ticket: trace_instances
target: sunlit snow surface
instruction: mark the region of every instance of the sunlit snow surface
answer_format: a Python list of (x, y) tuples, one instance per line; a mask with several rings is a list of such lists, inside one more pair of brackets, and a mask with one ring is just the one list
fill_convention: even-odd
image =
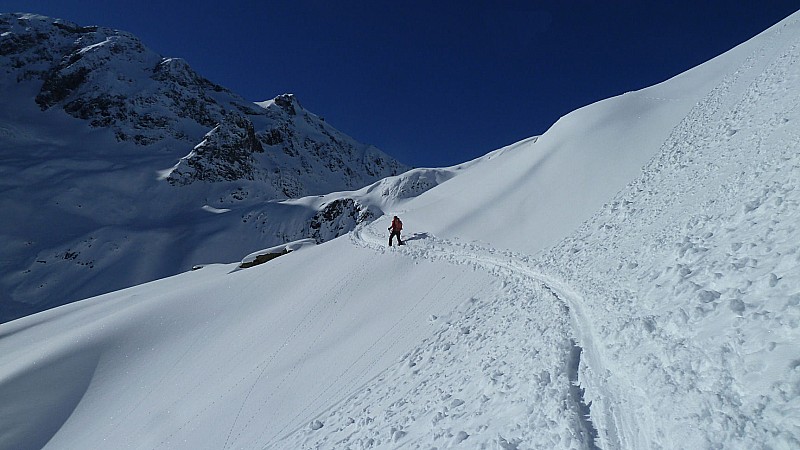
[(539, 138), (497, 152), (421, 196), (391, 206), (404, 219), (406, 246), (387, 248), (386, 216), (345, 236), (318, 246), (307, 246), (250, 269), (218, 264), (0, 325), (0, 448), (452, 448), (800, 448), (800, 159), (800, 29), (796, 15), (723, 56), (660, 85), (592, 105), (567, 116)]

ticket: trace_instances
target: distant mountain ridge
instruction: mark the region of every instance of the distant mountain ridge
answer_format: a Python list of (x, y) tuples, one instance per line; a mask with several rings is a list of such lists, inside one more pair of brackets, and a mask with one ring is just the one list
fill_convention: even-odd
[(280, 204), (281, 200), (355, 190), (410, 169), (374, 146), (357, 142), (302, 106), (294, 94), (283, 94), (265, 102), (253, 103), (198, 74), (183, 59), (165, 57), (151, 50), (130, 33), (97, 26), (85, 26), (33, 14), (5, 13), (0, 14), (0, 167), (0, 208), (7, 212), (0, 220), (0, 236), (6, 244), (0, 252), (0, 322), (71, 301), (178, 273), (197, 263), (235, 260), (256, 249), (279, 244), (290, 238), (314, 237), (319, 243), (350, 231), (356, 223), (380, 215), (380, 208), (356, 199), (326, 197), (325, 203), (311, 202), (303, 206)]

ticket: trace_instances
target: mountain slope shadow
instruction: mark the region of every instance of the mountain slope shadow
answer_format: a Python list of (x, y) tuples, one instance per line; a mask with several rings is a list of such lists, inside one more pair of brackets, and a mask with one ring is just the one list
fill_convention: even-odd
[[(61, 429), (80, 402), (88, 388), (95, 372), (99, 358), (97, 352), (86, 351), (62, 356), (19, 372), (0, 382), (0, 427), (0, 449), (41, 449)], [(48, 385), (48, 389), (41, 388)]]

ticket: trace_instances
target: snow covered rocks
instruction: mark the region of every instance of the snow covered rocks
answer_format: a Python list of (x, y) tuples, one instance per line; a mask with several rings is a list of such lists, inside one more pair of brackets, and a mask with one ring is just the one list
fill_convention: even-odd
[(253, 267), (270, 261), (276, 258), (307, 247), (315, 245), (317, 243), (312, 239), (303, 239), (300, 240), (258, 251), (250, 254), (241, 260), (239, 267), (243, 269)]
[(264, 148), (256, 137), (252, 122), (239, 114), (231, 114), (226, 117), (223, 122), (207, 133), (202, 142), (195, 147), (191, 153), (180, 160), (167, 176), (167, 180), (172, 184), (185, 185), (195, 181), (204, 181), (266, 180), (267, 176), (259, 172), (253, 154), (264, 152)]
[[(1, 13), (0, 22), (0, 148), (4, 154), (0, 166), (4, 189), (0, 205), (6, 213), (0, 220), (0, 233), (7, 244), (0, 249), (0, 322), (73, 301), (176, 274), (201, 263), (234, 261), (256, 249), (310, 237), (310, 223), (316, 226), (314, 237), (321, 242), (353, 229), (348, 211), (330, 224), (314, 210), (273, 204), (269, 202), (356, 189), (405, 171), (407, 167), (371, 145), (360, 143), (302, 107), (296, 96), (287, 93), (265, 102), (253, 103), (196, 73), (185, 60), (159, 55), (130, 33), (98, 26), (84, 27), (67, 21), (30, 14)], [(36, 217), (37, 227), (24, 226), (19, 217)], [(228, 211), (211, 217), (205, 212)], [(366, 215), (366, 206), (355, 215)], [(65, 260), (64, 254), (79, 255)]]

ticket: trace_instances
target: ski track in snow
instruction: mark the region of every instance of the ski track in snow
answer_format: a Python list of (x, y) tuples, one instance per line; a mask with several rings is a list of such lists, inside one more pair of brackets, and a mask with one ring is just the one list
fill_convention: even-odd
[[(378, 339), (366, 349), (343, 371), (330, 381), (326, 382), (327, 386), (313, 399), (309, 402), (295, 415), (293, 420), (287, 423), (274, 434), (279, 437), (311, 412), (324, 406), (324, 398), (339, 398), (344, 393), (354, 392), (358, 388), (364, 388), (376, 379), (365, 380), (365, 375), (369, 370), (355, 371), (357, 366), (372, 355), (366, 367), (371, 369), (376, 366), (382, 354), (394, 347), (396, 341), (386, 343), (384, 339), (391, 334), (394, 330), (402, 328), (412, 335), (416, 335), (420, 325), (407, 321), (412, 312), (422, 305), (422, 307), (429, 306), (426, 302), (431, 294), (445, 278), (443, 277), (438, 280), (413, 306)], [(301, 428), (295, 427), (292, 432), (296, 432)], [(262, 433), (256, 441), (261, 441)], [(384, 351), (377, 351), (379, 347)], [(264, 448), (270, 448), (269, 444)], [(335, 388), (335, 392), (331, 393)]]
[[(260, 363), (244, 376), (236, 380), (227, 391), (222, 392), (217, 398), (207, 404), (206, 408), (199, 411), (182, 426), (176, 429), (158, 448), (169, 448), (170, 439), (220, 401), (242, 386), (249, 386), (243, 398), (229, 431), (223, 448), (230, 448), (242, 434), (252, 426), (254, 420), (262, 418), (269, 414), (262, 411), (265, 406), (274, 404), (273, 397), (275, 393), (281, 392), (281, 387), (295, 375), (300, 369), (300, 362), (306, 360), (329, 326), (335, 322), (338, 312), (342, 310), (343, 304), (327, 301), (328, 296), (320, 296), (313, 308), (309, 309), (303, 317), (287, 335), (283, 342)], [(311, 334), (315, 336), (305, 347), (303, 354), (280, 379), (276, 387), (270, 390), (270, 394), (265, 398), (258, 398), (258, 407), (249, 414), (245, 421), (243, 414), (245, 407), (250, 405), (250, 399), (254, 389), (258, 385), (265, 373), (272, 365), (276, 358), (289, 343), (295, 341), (298, 335)], [(368, 266), (366, 261), (359, 269), (353, 272), (353, 276), (341, 279), (331, 291), (333, 297), (346, 299), (350, 297), (340, 295), (346, 287), (355, 284), (355, 274), (362, 273)], [(326, 314), (329, 314), (324, 326), (314, 333), (308, 331), (309, 327)], [(229, 359), (233, 362), (239, 354), (243, 354), (249, 348), (243, 347)], [(269, 336), (270, 330), (262, 329), (263, 341)], [(286, 312), (286, 316), (291, 315), (295, 310), (291, 309)], [(224, 371), (228, 365), (220, 365), (220, 370)], [(195, 390), (186, 392), (187, 396)], [(253, 342), (262, 342), (258, 338)], [(196, 388), (200, 388), (201, 379)]]
[[(798, 120), (798, 98), (791, 93), (798, 81), (791, 66), (798, 63), (798, 41), (773, 46), (778, 31), (771, 41), (757, 50), (740, 68), (714, 89), (675, 129), (657, 157), (646, 167), (643, 175), (622, 192), (577, 233), (546, 253), (538, 262), (581, 293), (582, 305), (600, 333), (592, 333), (603, 341), (629, 398), (623, 406), (638, 416), (638, 430), (620, 433), (622, 448), (720, 448), (795, 447), (797, 427), (784, 419), (799, 403), (791, 393), (792, 371), (784, 375), (768, 375), (758, 353), (769, 354), (797, 336), (797, 322), (789, 306), (798, 296), (791, 291), (793, 271), (797, 268), (798, 145), (800, 136), (786, 125)], [(760, 377), (774, 379), (759, 386), (743, 386)], [(668, 405), (656, 400), (673, 399)], [(777, 332), (762, 329), (774, 325)], [(699, 334), (692, 330), (715, 330)]]
[[(261, 407), (255, 410), (241, 427), (232, 442), (231, 437), (244, 408), (250, 398), (253, 390), (262, 378), (265, 372), (280, 351), (298, 335), (299, 330), (304, 329), (303, 324), (310, 324), (317, 321), (313, 319), (322, 315), (326, 309), (332, 309), (332, 313), (323, 327), (309, 343), (299, 360), (306, 360), (320, 338), (336, 318), (343, 305), (338, 305), (336, 301), (323, 303), (321, 298), (316, 307), (308, 312), (278, 348), (261, 365), (260, 372), (251, 385), (244, 399), (231, 427), (228, 437), (223, 448), (228, 448), (228, 444), (235, 441), (251, 424), (255, 418), (263, 415), (262, 410), (263, 406), (273, 404), (271, 395), (261, 400)], [(271, 394), (280, 392), (281, 388), (299, 369), (297, 362), (281, 379), (276, 389), (272, 390)], [(334, 290), (339, 295), (351, 279), (342, 279)], [(318, 305), (323, 305), (322, 309)]]
[[(398, 365), (374, 380), (369, 380), (358, 393), (323, 412), (308, 426), (294, 430), (280, 438), (280, 446), (355, 448), (390, 447), (424, 448), (428, 445), (450, 446), (469, 439), (468, 446), (491, 445), (512, 449), (523, 443), (568, 448), (595, 449), (601, 441), (618, 448), (616, 425), (621, 418), (613, 416), (616, 392), (610, 388), (605, 390), (608, 400), (601, 408), (593, 404), (590, 409), (603, 411), (603, 436), (598, 436), (591, 419), (584, 416), (583, 391), (576, 383), (585, 364), (579, 355), (592, 360), (595, 371), (602, 367), (602, 359), (597, 351), (573, 292), (532, 269), (527, 256), (486, 248), (474, 243), (464, 243), (437, 238), (428, 233), (422, 233), (407, 239), (407, 245), (389, 249), (374, 225), (360, 227), (350, 235), (353, 243), (384, 254), (393, 252), (402, 257), (443, 261), (489, 273), (498, 279), (499, 288), (475, 296), (447, 317), (430, 317), (442, 325), (440, 331), (405, 356)], [(448, 359), (450, 348), (456, 346), (468, 348), (466, 354), (474, 354), (475, 365), (465, 373), (452, 371), (456, 364)], [(414, 404), (409, 398), (424, 399), (423, 404)], [(554, 405), (563, 405), (560, 410), (547, 410)], [(481, 301), (483, 295), (494, 296), (488, 301)], [(542, 401), (543, 396), (557, 399), (553, 401)]]
[[(219, 365), (217, 371), (206, 378), (199, 378), (192, 388), (186, 390), (184, 394), (170, 405), (168, 409), (178, 409), (179, 405), (189, 397), (197, 396), (207, 379), (221, 380), (220, 383), (228, 383), (228, 388), (207, 402), (204, 408), (200, 409), (164, 438), (156, 448), (171, 448), (173, 438), (180, 434), (184, 428), (191, 425), (219, 403), (239, 390), (247, 389), (231, 425), (223, 448), (228, 448), (229, 444), (251, 425), (253, 420), (261, 410), (260, 408), (248, 417), (244, 424), (240, 424), (244, 408), (248, 405), (253, 389), (261, 380), (265, 372), (283, 349), (299, 335), (309, 328), (316, 318), (320, 317), (331, 309), (334, 313), (326, 323), (331, 324), (335, 318), (335, 312), (340, 310), (339, 305), (326, 301), (326, 296), (320, 296), (313, 308), (309, 309), (298, 323), (286, 336), (282, 343), (262, 361), (243, 376), (233, 380), (225, 380), (225, 375), (232, 364), (242, 355), (253, 350), (245, 345), (229, 355), (226, 359), (229, 363)], [(342, 278), (331, 291), (341, 293), (349, 283), (354, 281), (350, 278)], [(298, 370), (297, 363), (281, 379), (278, 386), (282, 385)], [(259, 327), (257, 333), (265, 342), (271, 331)], [(316, 333), (316, 337), (307, 347), (305, 357), (323, 333), (324, 329)], [(284, 317), (292, 316), (297, 307), (284, 310)], [(203, 331), (198, 333), (198, 338), (205, 336), (207, 340), (214, 334)], [(263, 340), (253, 339), (254, 346)], [(261, 402), (262, 407), (269, 402), (270, 397), (267, 401)], [(198, 340), (191, 345), (198, 345), (202, 342)], [(149, 394), (142, 397), (143, 403)], [(366, 263), (360, 269), (365, 270)], [(192, 346), (186, 349), (187, 354)], [(272, 393), (279, 392), (275, 388)], [(128, 413), (134, 413), (136, 408)], [(144, 427), (140, 432), (145, 433)]]
[[(302, 448), (406, 448), (449, 447), (466, 441), (473, 447), (643, 448), (746, 446), (792, 444), (794, 423), (781, 419), (798, 404), (791, 396), (791, 381), (776, 380), (771, 387), (755, 388), (750, 398), (738, 395), (748, 370), (766, 370), (766, 366), (750, 355), (781, 348), (798, 325), (791, 313), (781, 324), (788, 327), (763, 348), (759, 347), (761, 317), (772, 313), (757, 305), (759, 292), (750, 286), (779, 286), (797, 264), (800, 252), (792, 240), (796, 225), (770, 220), (798, 207), (796, 179), (787, 183), (785, 169), (797, 171), (799, 137), (781, 126), (798, 119), (798, 100), (791, 93), (796, 80), (790, 67), (797, 63), (799, 42), (787, 41), (777, 46), (779, 29), (712, 90), (676, 126), (642, 174), (575, 234), (538, 257), (498, 250), (476, 243), (436, 238), (429, 233), (416, 233), (404, 247), (387, 248), (379, 223), (359, 227), (350, 235), (353, 243), (385, 254), (444, 261), (489, 273), (501, 280), (501, 288), (488, 303), (473, 297), (473, 304), (443, 320), (441, 330), (360, 392), (319, 414), (311, 425), (282, 437)], [(731, 331), (723, 331), (720, 351), (691, 342), (686, 322), (709, 328), (710, 312), (724, 300), (739, 322)], [(448, 370), (447, 350), (454, 345), (465, 346), (483, 372), (461, 363), (462, 374)], [(748, 284), (723, 290), (715, 283), (732, 269), (740, 275), (752, 267)], [(760, 243), (751, 243), (774, 268), (766, 275), (743, 243), (762, 235)], [(787, 291), (788, 301), (780, 307), (781, 295), (767, 294), (767, 308), (785, 311), (799, 298)], [(549, 404), (569, 405), (558, 413), (537, 410), (529, 401), (549, 395)], [(530, 389), (525, 400), (508, 394), (524, 385)], [(537, 347), (527, 358), (512, 354), (527, 345)], [(734, 366), (724, 360), (732, 351), (742, 360)], [(686, 314), (696, 294), (704, 304)], [(503, 408), (492, 408), (495, 397), (504, 395)], [(741, 198), (756, 190), (753, 186), (763, 186), (761, 196)], [(717, 242), (717, 236), (735, 243), (729, 249)], [(717, 187), (720, 172), (729, 176), (726, 184)], [(590, 401), (590, 421), (580, 416)], [(670, 306), (649, 303), (671, 298)], [(772, 139), (780, 132), (785, 146)], [(584, 252), (574, 263), (568, 255)], [(664, 292), (662, 286), (675, 286), (672, 293)], [(540, 333), (533, 343), (525, 335)], [(754, 122), (753, 117), (766, 118), (766, 123)], [(635, 286), (651, 290), (636, 294)], [(510, 422), (500, 426), (493, 418)], [(641, 222), (639, 229), (625, 225)], [(503, 357), (515, 364), (506, 367)], [(673, 272), (679, 279), (667, 281)]]

